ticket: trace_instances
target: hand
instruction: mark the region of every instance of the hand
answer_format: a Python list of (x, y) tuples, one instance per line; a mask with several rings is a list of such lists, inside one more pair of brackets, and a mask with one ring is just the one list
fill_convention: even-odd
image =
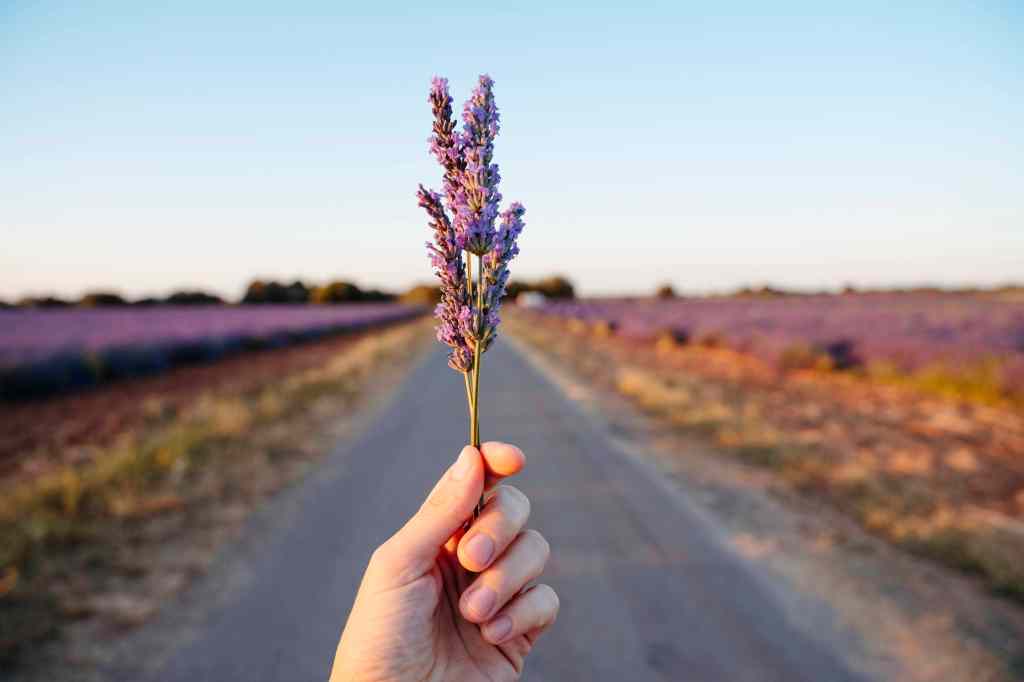
[[(467, 445), (433, 490), (419, 511), (372, 555), (339, 643), (331, 676), (332, 682), (494, 681), (519, 679), (526, 658), (538, 636), (555, 621), (559, 606), (558, 596), (548, 585), (527, 586), (540, 575), (549, 556), (548, 542), (536, 530), (523, 530), (531, 507), (526, 496), (513, 486), (490, 487), (497, 481), (520, 471), (526, 462), (523, 453), (514, 446), (490, 441), (477, 449)], [(488, 490), (483, 510), (467, 529), (463, 528), (486, 485)]]

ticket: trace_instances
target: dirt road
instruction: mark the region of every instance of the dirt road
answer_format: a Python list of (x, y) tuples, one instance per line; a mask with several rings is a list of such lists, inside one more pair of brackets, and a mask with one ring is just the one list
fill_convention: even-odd
[[(773, 583), (725, 546), (717, 529), (645, 462), (616, 450), (606, 433), (507, 345), (499, 344), (487, 355), (482, 388), (482, 434), (521, 445), (529, 458), (525, 474), (513, 480), (534, 502), (531, 523), (548, 537), (554, 552), (545, 579), (559, 591), (563, 608), (557, 625), (541, 641), (527, 669), (526, 680), (840, 681), (857, 679), (842, 661), (843, 638), (831, 630), (827, 608), (815, 618), (821, 624), (811, 636), (795, 627), (786, 616), (787, 588)], [(332, 454), (307, 482), (278, 498), (253, 520), (239, 545), (228, 549), (215, 571), (198, 582), (153, 626), (185, 633), (170, 655), (161, 655), (155, 674), (141, 675), (153, 665), (125, 657), (110, 670), (113, 679), (298, 681), (326, 679), (336, 642), (369, 553), (410, 515), (464, 442), (466, 427), (464, 387), (437, 352), (416, 370), (363, 436)]]

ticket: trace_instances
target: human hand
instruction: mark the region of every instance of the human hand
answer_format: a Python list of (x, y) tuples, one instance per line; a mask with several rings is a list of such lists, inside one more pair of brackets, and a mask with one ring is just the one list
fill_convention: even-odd
[[(554, 622), (560, 605), (555, 591), (547, 585), (526, 586), (541, 574), (550, 552), (548, 543), (536, 530), (523, 530), (530, 510), (529, 499), (516, 488), (504, 485), (491, 489), (499, 479), (519, 472), (526, 462), (523, 453), (515, 446), (490, 441), (478, 449), (467, 445), (413, 517), (372, 555), (338, 646), (331, 676), (331, 682), (390, 682), (516, 680), (522, 672), (524, 661), (539, 635)], [(486, 485), (486, 503), (479, 517), (463, 529)]]

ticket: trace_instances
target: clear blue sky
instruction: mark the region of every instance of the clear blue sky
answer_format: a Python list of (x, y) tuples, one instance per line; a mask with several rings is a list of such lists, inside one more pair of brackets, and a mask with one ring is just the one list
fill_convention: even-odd
[(339, 276), (376, 286), (397, 287), (430, 279), (422, 244), (429, 234), (413, 193), (419, 181), (438, 186), (439, 174), (425, 150), (430, 122), (426, 94), (432, 74), (448, 75), (459, 104), (481, 71), (493, 75), (504, 128), (496, 146), (506, 200), (521, 199), (529, 210), (516, 276), (570, 273), (585, 292), (644, 291), (664, 280), (691, 291), (765, 282), (802, 287), (899, 283), (986, 284), (1024, 277), (1024, 12), (1016, 2), (850, 3), (851, 9), (823, 10), (824, 3), (659, 3), (630, 8), (551, 7), (546, 3), (474, 3), (437, 11), (425, 3), (17, 2), (0, 2), (0, 297), (106, 288), (138, 296), (189, 284), (236, 296), (251, 276), (317, 279)]

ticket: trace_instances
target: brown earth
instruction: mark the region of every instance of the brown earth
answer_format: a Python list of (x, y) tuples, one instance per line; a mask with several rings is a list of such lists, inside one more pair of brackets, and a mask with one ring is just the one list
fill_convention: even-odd
[[(957, 526), (961, 533), (938, 550), (868, 523), (842, 489), (821, 476), (863, 454), (871, 436), (876, 458), (885, 460), (892, 435), (928, 447), (963, 448), (956, 438), (985, 443), (1013, 443), (1021, 416), (977, 406), (937, 401), (891, 386), (870, 386), (844, 376), (780, 373), (754, 359), (722, 349), (668, 347), (617, 339), (607, 329), (581, 328), (519, 312), (505, 321), (512, 338), (581, 405), (606, 423), (622, 447), (654, 459), (660, 469), (727, 530), (737, 551), (815, 598), (827, 600), (841, 616), (842, 624), (864, 640), (864, 668), (887, 680), (891, 661), (903, 669), (900, 680), (1010, 680), (1024, 677), (1024, 608), (990, 588), (1005, 588), (976, 565), (991, 556), (995, 568), (1021, 566), (1024, 554), (985, 525)], [(965, 501), (1013, 525), (1019, 519), (994, 510), (1009, 509), (1002, 491), (1020, 484), (1015, 450), (993, 456), (982, 450), (969, 467), (949, 467), (962, 476), (981, 470), (991, 478), (1010, 477), (1010, 482), (968, 485), (953, 475), (925, 477), (919, 472), (905, 481), (905, 461), (868, 468), (869, 485), (881, 489), (861, 503), (868, 508), (882, 508), (898, 520), (910, 506)], [(937, 420), (924, 428), (906, 417), (931, 415), (962, 414), (958, 422)], [(793, 436), (823, 431), (810, 447)], [(865, 441), (856, 448), (845, 440), (860, 435)], [(782, 417), (794, 414), (802, 418), (797, 427)], [(968, 571), (949, 570), (948, 565), (973, 569)]]
[(198, 393), (237, 394), (253, 390), (287, 374), (318, 367), (380, 329), (340, 335), (317, 342), (270, 350), (254, 350), (209, 364), (181, 367), (159, 375), (127, 379), (74, 393), (36, 401), (0, 403), (0, 490), (12, 479), (20, 480), (42, 474), (65, 465), (76, 465), (88, 460), (93, 449), (108, 446), (127, 431), (173, 419), (178, 412), (195, 400)]
[(905, 546), (986, 576), (997, 590), (1024, 597), (1024, 411), (936, 397), (901, 386), (882, 384), (836, 371), (782, 371), (746, 354), (727, 349), (675, 344), (664, 339), (649, 344), (621, 338), (602, 325), (591, 326), (550, 317), (520, 314), (512, 326), (525, 338), (544, 345), (588, 375), (684, 430), (705, 436), (709, 442), (744, 459), (773, 470), (800, 489), (824, 497), (876, 533)]
[(267, 498), (305, 474), (327, 452), (354, 432), (428, 346), (428, 323), (420, 320), (295, 348), (258, 352), (209, 366), (177, 369), (166, 375), (109, 385), (92, 392), (7, 408), (2, 417), (5, 429), (15, 425), (30, 433), (19, 442), (35, 445), (30, 455), (18, 455), (21, 466), (7, 471), (0, 521), (0, 666), (15, 666), (20, 679), (55, 679), (53, 671), (77, 665), (75, 680), (100, 668), (122, 634), (144, 623), (210, 565), (219, 547), (237, 534), (244, 520)]

